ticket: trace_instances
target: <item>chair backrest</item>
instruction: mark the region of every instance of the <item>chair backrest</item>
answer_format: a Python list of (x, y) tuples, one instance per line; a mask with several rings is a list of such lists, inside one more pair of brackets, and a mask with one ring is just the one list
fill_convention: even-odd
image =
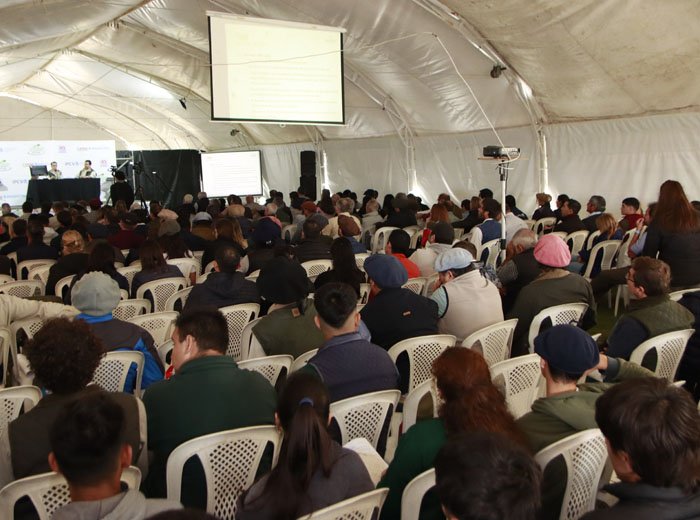
[(557, 236), (563, 240), (566, 240), (567, 234), (566, 232), (562, 231), (554, 231), (549, 234), (556, 236)]
[(689, 293), (700, 291), (700, 287), (694, 287), (696, 288), (685, 289), (671, 292), (668, 297), (673, 301), (678, 301), (682, 298), (684, 294)]
[(440, 334), (436, 335), (429, 335), (406, 339), (397, 343), (389, 349), (388, 354), (396, 364), (399, 355), (405, 352), (408, 357), (409, 363), (409, 378), (408, 393), (418, 385), (423, 382), (430, 379), (432, 374), (432, 365), (436, 358), (447, 348), (455, 346), (456, 342), (456, 337), (452, 335)]
[(408, 289), (419, 295), (423, 294), (427, 280), (427, 278), (423, 277), (415, 277), (417, 278), (412, 278), (407, 281), (402, 287), (403, 288)]
[(545, 227), (552, 226), (556, 223), (556, 217), (545, 217), (537, 220), (535, 224), (534, 230), (538, 235), (542, 235), (544, 233)]
[(203, 273), (210, 273), (215, 272), (216, 269), (215, 268), (216, 264), (214, 260), (212, 260), (206, 265), (203, 271)]
[(370, 256), (369, 253), (357, 253), (353, 256), (355, 256), (356, 264), (359, 269), (363, 270), (364, 268), (364, 263), (366, 259)]
[(193, 256), (197, 263), (197, 274), (201, 273), (202, 267), (201, 263), (203, 258), (204, 253), (203, 249), (198, 251), (194, 251), (192, 252)]
[(625, 233), (619, 246), (614, 262), (616, 268), (622, 267), (626, 267), (630, 265), (632, 260), (628, 255), (628, 253), (632, 238), (636, 232), (636, 228), (632, 228)]
[(677, 369), (689, 340), (691, 336), (695, 333), (695, 329), (686, 329), (662, 334), (651, 338), (643, 342), (634, 349), (630, 356), (630, 361), (641, 365), (647, 352), (652, 350), (656, 350), (657, 363), (653, 371), (657, 377), (664, 377), (670, 382), (674, 381)]
[(281, 376), (289, 374), (292, 363), (294, 359), (292, 355), (276, 355), (270, 356), (260, 357), (237, 362), (240, 369), (251, 370), (260, 373), (270, 382), (272, 386), (276, 386)]
[(19, 416), (22, 409), (25, 413), (40, 401), (42, 395), (41, 389), (35, 386), (26, 385), (0, 389), (0, 438), (8, 424)]
[(273, 465), (276, 463), (281, 437), (275, 426), (257, 426), (219, 432), (191, 439), (174, 449), (168, 457), (166, 469), (167, 497), (172, 500), (180, 501), (183, 469), (189, 459), (196, 456), (201, 463), (204, 470), (207, 492), (206, 511), (223, 520), (234, 519), (236, 511), (236, 502), (241, 493), (253, 484), (263, 455), (268, 444), (274, 445)]
[(455, 227), (454, 232), (455, 239), (461, 239), (464, 233), (464, 228), (456, 228)]
[[(27, 279), (32, 280), (37, 280), (41, 281), (45, 286), (47, 282), (51, 265), (41, 265), (31, 269), (28, 274)], [(6, 280), (9, 281), (15, 281), (13, 280)]]
[(462, 347), (473, 348), (477, 343), (480, 349), (489, 367), (498, 362), (508, 359), (510, 355), (514, 332), (518, 318), (496, 323), (481, 329), (473, 333), (462, 341)]
[(253, 333), (253, 327), (258, 323), (261, 318), (255, 318), (246, 324), (243, 328), (241, 332), (240, 340), (241, 360), (252, 359), (266, 355), (261, 345)]
[[(477, 252), (476, 261), (483, 261), (485, 265), (489, 265), (495, 268), (500, 250), (500, 239), (496, 239), (489, 241), (482, 244), (477, 248)], [(482, 259), (483, 251), (487, 251), (486, 257)]]
[(282, 237), (287, 243), (291, 243), (292, 239), (298, 228), (298, 226), (294, 224), (290, 224), (283, 227), (282, 232)]
[[(70, 502), (70, 495), (68, 484), (63, 476), (57, 473), (51, 472), (32, 476), (17, 480), (5, 486), (0, 492), (0, 518), (10, 519), (14, 517), (15, 503), (25, 496), (29, 498), (38, 514), (39, 520), (49, 520), (57, 509)], [(138, 489), (141, 481), (141, 472), (136, 466), (130, 466), (122, 471), (121, 481), (125, 483), (129, 489)]]
[(360, 298), (359, 303), (364, 303), (366, 304), (368, 300), (370, 291), (370, 284), (366, 283), (361, 283), (360, 286)]
[(578, 253), (583, 247), (589, 234), (589, 230), (579, 230), (571, 233), (566, 236), (565, 241), (569, 247), (573, 255), (577, 255)]
[(165, 310), (170, 311), (174, 311), (181, 312), (184, 307), (186, 302), (189, 295), (192, 290), (193, 286), (189, 286), (176, 292), (171, 296), (168, 299), (165, 304)]
[(591, 277), (591, 273), (596, 261), (597, 256), (602, 254), (602, 259), (600, 265), (601, 270), (609, 270), (612, 266), (612, 262), (620, 247), (620, 240), (605, 240), (595, 245), (591, 251), (588, 262), (587, 262), (585, 271), (582, 276), (590, 281)]
[(311, 514), (300, 518), (297, 520), (371, 520), (379, 517), (380, 512), (389, 490), (388, 488), (381, 488), (357, 496), (327, 507)]
[(117, 306), (112, 312), (113, 318), (119, 319), (125, 321), (130, 321), (137, 316), (150, 313), (151, 307), (151, 303), (146, 299), (126, 299), (120, 301)]
[(405, 432), (416, 423), (417, 419), (419, 404), (428, 393), (432, 397), (433, 413), (433, 417), (437, 417), (439, 403), (439, 399), (432, 378), (420, 384), (407, 394), (404, 400), (402, 416), (403, 432)]
[(160, 345), (169, 339), (172, 332), (173, 323), (178, 318), (178, 313), (173, 311), (165, 311), (136, 316), (129, 321), (143, 328), (150, 333), (154, 340), (156, 346)]
[(383, 427), (391, 417), (399, 401), (401, 394), (399, 390), (387, 390), (374, 392), (352, 397), (331, 403), (330, 408), (330, 415), (337, 421), (340, 431), (342, 440), (341, 444), (345, 444), (355, 438), (365, 438), (376, 450), (378, 446)]
[(12, 333), (12, 338), (16, 346), (19, 345), (19, 336), (20, 330), (25, 335), (27, 339), (30, 339), (43, 327), (44, 323), (43, 319), (39, 318), (30, 318), (25, 320), (15, 321), (9, 326)]
[(12, 282), (8, 282), (0, 285), (0, 293), (23, 298), (42, 295), (44, 291), (44, 284), (38, 280), (19, 280)]
[(540, 357), (536, 354), (530, 354), (499, 362), (490, 367), (492, 381), (503, 391), (508, 407), (512, 415), (517, 419), (529, 411), (538, 394), (541, 378)]
[(127, 280), (130, 288), (131, 287), (135, 274), (142, 270), (140, 265), (132, 265), (124, 267), (117, 268), (117, 272), (124, 276)]
[[(592, 247), (593, 241), (602, 233), (598, 230), (596, 230), (588, 235), (586, 242), (586, 249), (591, 249)], [(578, 250), (573, 252), (578, 253)]]
[(251, 281), (255, 282), (259, 276), (261, 271), (260, 269), (259, 269), (252, 272), (246, 276), (246, 279)]
[(301, 265), (305, 270), (309, 279), (313, 281), (319, 275), (331, 269), (332, 269), (332, 261), (324, 259), (318, 259), (305, 262), (304, 261)]
[[(12, 282), (16, 281), (12, 276), (3, 274), (0, 274), (0, 284), (3, 284), (8, 282)], [(48, 270), (47, 272), (47, 278), (48, 276)], [(30, 279), (33, 279), (31, 277), (30, 275)]]
[(241, 304), (223, 307), (219, 309), (226, 319), (228, 328), (228, 343), (226, 355), (233, 357), (237, 361), (243, 360), (243, 353), (241, 343), (242, 332), (245, 326), (259, 315), (260, 307), (258, 304), (250, 303)]
[(599, 483), (608, 458), (608, 454), (604, 437), (599, 429), (591, 429), (582, 431), (552, 444), (536, 454), (535, 459), (539, 466), (544, 470), (549, 462), (561, 456), (566, 464), (567, 483), (559, 519), (564, 520), (580, 518), (583, 514), (594, 509)]
[(534, 231), (537, 221), (533, 219), (526, 219), (524, 221), (529, 228), (530, 229)]
[(174, 347), (173, 339), (169, 339), (157, 347), (158, 354), (164, 366), (167, 366), (169, 363), (168, 357)]
[(433, 288), (439, 276), (439, 273), (434, 273), (427, 277), (423, 295), (427, 297), (431, 296), (434, 291)]
[[(169, 277), (145, 283), (138, 288), (136, 295), (137, 298), (146, 298), (151, 300), (153, 304), (153, 308), (154, 312), (158, 312), (166, 310), (166, 303), (169, 298), (178, 291), (186, 287), (187, 283), (186, 279), (182, 277)], [(151, 297), (147, 298), (150, 293)]]
[(308, 362), (312, 358), (318, 353), (318, 349), (313, 349), (308, 351), (294, 359), (289, 371), (290, 374), (304, 367)]
[(528, 337), (530, 352), (534, 352), (534, 339), (539, 334), (543, 322), (548, 318), (552, 321), (552, 326), (564, 324), (575, 324), (579, 323), (582, 317), (588, 308), (587, 303), (568, 303), (545, 308), (535, 315), (530, 325)]
[(371, 244), (371, 249), (372, 253), (376, 253), (384, 250), (388, 237), (391, 233), (393, 231), (400, 228), (396, 227), (386, 226), (380, 228), (376, 230), (372, 237)]
[[(410, 242), (409, 245), (409, 249), (415, 249), (418, 247), (418, 243), (420, 239), (421, 239), (423, 234), (422, 230), (416, 230), (411, 236)], [(456, 233), (455, 236), (456, 238)]]
[(12, 358), (13, 367), (16, 367), (17, 359), (17, 354), (12, 333), (9, 327), (0, 327), (0, 363), (2, 363), (2, 372), (0, 375), (0, 388), (5, 388), (10, 382), (9, 376), (11, 375), (9, 362)]
[(70, 275), (65, 277), (64, 277), (57, 281), (55, 285), (54, 292), (55, 295), (61, 298), (65, 301), (70, 285), (73, 281), (74, 275)]
[(125, 388), (128, 374), (132, 365), (136, 365), (136, 376), (134, 393), (138, 398), (141, 394), (141, 383), (143, 374), (145, 359), (143, 353), (136, 351), (128, 351), (124, 350), (107, 352), (100, 362), (93, 376), (92, 382), (107, 391), (112, 392), (130, 392), (131, 388)]
[(56, 264), (56, 260), (48, 259), (37, 259), (33, 260), (27, 260), (20, 262), (17, 266), (17, 280), (27, 280), (29, 271), (33, 268), (41, 266), (51, 266)]
[(194, 258), (183, 257), (185, 258), (181, 258), (169, 259), (167, 261), (168, 264), (177, 266), (180, 270), (183, 276), (186, 280), (189, 286), (190, 280), (190, 274), (193, 273), (198, 274), (199, 264), (197, 260)]
[(433, 468), (418, 475), (409, 482), (404, 489), (401, 501), (401, 520), (419, 520), (420, 507), (424, 496), (436, 484), (435, 473), (435, 469)]

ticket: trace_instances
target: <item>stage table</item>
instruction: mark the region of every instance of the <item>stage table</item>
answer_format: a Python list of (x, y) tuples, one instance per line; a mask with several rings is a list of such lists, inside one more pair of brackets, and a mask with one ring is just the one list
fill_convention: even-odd
[(45, 202), (66, 201), (74, 201), (83, 200), (88, 201), (92, 198), (100, 196), (100, 178), (72, 178), (70, 179), (58, 179), (54, 180), (44, 179), (33, 179), (29, 181), (27, 191), (27, 200), (31, 201), (36, 207)]

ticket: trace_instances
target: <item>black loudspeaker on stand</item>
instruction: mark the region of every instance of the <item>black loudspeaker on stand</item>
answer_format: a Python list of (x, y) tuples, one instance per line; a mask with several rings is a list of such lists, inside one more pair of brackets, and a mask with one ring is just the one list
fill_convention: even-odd
[(315, 199), (317, 195), (316, 176), (316, 151), (300, 151), (300, 170), (301, 176), (299, 182), (299, 184), (305, 195), (312, 199)]

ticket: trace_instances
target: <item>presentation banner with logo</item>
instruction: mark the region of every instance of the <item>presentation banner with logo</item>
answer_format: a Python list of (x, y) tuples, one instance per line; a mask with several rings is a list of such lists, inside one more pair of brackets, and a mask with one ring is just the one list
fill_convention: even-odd
[(31, 166), (45, 166), (50, 170), (52, 162), (56, 162), (62, 178), (76, 178), (83, 167), (85, 160), (90, 160), (96, 176), (102, 179), (101, 186), (103, 192), (102, 201), (106, 200), (105, 194), (112, 182), (110, 167), (116, 165), (115, 141), (0, 141), (0, 203), (8, 203), (14, 206), (20, 206), (25, 201)]

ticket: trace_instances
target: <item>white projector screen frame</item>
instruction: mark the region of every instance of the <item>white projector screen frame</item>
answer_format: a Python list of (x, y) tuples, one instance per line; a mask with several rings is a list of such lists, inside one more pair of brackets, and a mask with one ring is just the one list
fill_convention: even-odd
[(200, 153), (202, 172), (202, 191), (206, 192), (209, 197), (225, 197), (231, 194), (242, 196), (251, 195), (258, 196), (262, 195), (262, 160), (261, 151), (257, 150), (250, 151), (214, 152)]
[(229, 121), (263, 123), (338, 125), (345, 125), (343, 50), (343, 29), (339, 28), (211, 12), (207, 12), (209, 29), (212, 121)]

